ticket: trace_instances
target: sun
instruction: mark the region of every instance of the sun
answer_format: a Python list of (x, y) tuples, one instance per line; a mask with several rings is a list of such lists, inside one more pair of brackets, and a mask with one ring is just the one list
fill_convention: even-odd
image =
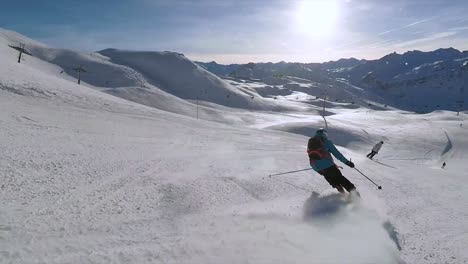
[(296, 20), (296, 27), (299, 32), (308, 36), (313, 37), (322, 37), (330, 35), (333, 33), (335, 24), (339, 14), (339, 7), (338, 3), (334, 0), (305, 0), (300, 2), (297, 8), (295, 16)]

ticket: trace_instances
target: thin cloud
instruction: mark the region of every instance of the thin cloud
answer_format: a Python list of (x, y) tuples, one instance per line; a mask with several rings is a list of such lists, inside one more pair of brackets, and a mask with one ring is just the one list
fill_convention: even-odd
[(436, 40), (450, 37), (458, 34), (458, 32), (450, 31), (446, 31), (448, 32), (441, 32), (437, 33), (421, 38), (408, 41), (406, 41), (395, 44), (396, 47), (401, 47), (399, 48), (411, 46), (418, 44), (429, 42)]
[(387, 47), (397, 43), (400, 41), (392, 40), (385, 40), (383, 41), (376, 42), (360, 47), (358, 47), (359, 50), (370, 49), (375, 49), (383, 47)]
[(359, 43), (364, 42), (364, 40), (356, 40), (358, 41), (353, 41), (346, 43), (342, 45), (337, 46), (337, 48), (342, 48), (346, 47)]
[(379, 36), (383, 35), (404, 29), (420, 24), (426, 22), (430, 21), (438, 17), (432, 17), (430, 18), (429, 18), (414, 22), (407, 25), (401, 27), (388, 30), (377, 34), (377, 36)]
[(457, 32), (464, 31), (468, 30), (468, 26), (464, 26), (462, 27), (455, 27), (448, 29), (451, 31), (455, 31)]
[(456, 24), (460, 24), (468, 21), (468, 18), (463, 18), (465, 19), (462, 19), (456, 22), (458, 23)]
[(382, 55), (393, 51), (394, 50), (394, 46), (393, 45), (398, 43), (401, 41), (393, 40), (386, 40), (382, 41), (373, 43), (367, 45), (359, 46), (351, 50), (347, 51), (348, 52), (356, 54), (357, 53), (369, 52), (374, 51), (374, 52), (378, 51), (382, 51)]

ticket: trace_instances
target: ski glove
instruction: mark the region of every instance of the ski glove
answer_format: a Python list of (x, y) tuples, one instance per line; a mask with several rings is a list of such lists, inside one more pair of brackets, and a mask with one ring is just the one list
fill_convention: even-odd
[(356, 167), (355, 166), (353, 162), (349, 161), (345, 164), (348, 166), (352, 168)]

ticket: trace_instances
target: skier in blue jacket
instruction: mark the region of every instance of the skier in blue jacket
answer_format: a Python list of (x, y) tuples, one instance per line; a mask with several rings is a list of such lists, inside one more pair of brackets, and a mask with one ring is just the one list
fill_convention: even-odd
[(316, 133), (314, 137), (310, 138), (308, 142), (308, 148), (307, 150), (311, 166), (315, 171), (324, 176), (332, 187), (337, 189), (340, 193), (344, 193), (345, 190), (349, 192), (357, 190), (356, 188), (348, 179), (343, 176), (335, 163), (331, 154), (332, 154), (342, 162), (352, 168), (354, 168), (354, 163), (345, 158), (334, 145), (332, 141), (328, 139), (327, 133), (325, 129), (319, 129)]

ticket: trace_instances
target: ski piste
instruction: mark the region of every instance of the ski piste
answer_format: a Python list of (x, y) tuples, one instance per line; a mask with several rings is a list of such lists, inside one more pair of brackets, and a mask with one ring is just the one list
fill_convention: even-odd
[[(465, 215), (468, 185), (465, 174), (468, 149), (466, 125), (459, 127), (466, 119), (466, 112), (453, 113), (453, 91), (463, 82), (456, 73), (451, 81), (443, 79), (454, 68), (463, 76), (461, 55), (445, 57), (456, 52), (447, 50), (409, 54), (423, 59), (433, 55), (441, 62), (410, 66), (397, 79), (430, 74), (426, 84), (409, 81), (407, 86), (388, 89), (407, 96), (394, 101), (387, 91), (362, 86), (347, 78), (348, 73), (357, 81), (363, 77), (338, 62), (315, 65), (328, 73), (319, 80), (287, 75), (259, 78), (255, 75), (261, 66), (268, 73), (269, 69), (297, 69), (306, 74), (313, 73), (306, 64), (250, 64), (246, 71), (252, 79), (242, 79), (239, 75), (220, 78), (179, 53), (109, 49), (93, 53), (53, 48), (11, 31), (0, 29), (0, 249), (0, 263), (23, 263), (257, 263), (448, 263), (455, 264), (468, 262), (464, 232), (468, 227)], [(380, 190), (355, 170), (338, 160), (342, 172), (358, 189), (362, 197), (359, 202), (346, 203), (321, 175), (310, 170), (285, 175), (279, 178), (309, 191), (268, 179), (267, 175), (310, 167), (305, 147), (309, 137), (323, 125), (322, 112), (328, 120), (328, 133), (338, 150), (368, 177), (384, 188)], [(378, 156), (382, 162), (396, 166), (398, 170), (369, 162), (363, 157), (372, 145), (383, 138), (386, 144)], [(387, 67), (388, 58), (404, 61), (409, 55), (391, 55), (387, 58), (375, 60), (360, 67), (371, 82), (373, 65)], [(327, 213), (305, 214), (312, 191), (321, 194), (313, 202)], [(416, 104), (427, 104), (437, 111), (420, 114), (403, 98), (417, 98)], [(23, 46), (31, 53), (18, 62), (18, 51), (8, 46)], [(78, 74), (72, 70), (81, 66), (85, 69), (78, 86)], [(431, 69), (441, 70), (444, 74), (433, 75)], [(80, 35), (78, 40), (90, 40)], [(441, 170), (442, 161), (448, 165)], [(344, 74), (338, 80), (335, 74)]]

